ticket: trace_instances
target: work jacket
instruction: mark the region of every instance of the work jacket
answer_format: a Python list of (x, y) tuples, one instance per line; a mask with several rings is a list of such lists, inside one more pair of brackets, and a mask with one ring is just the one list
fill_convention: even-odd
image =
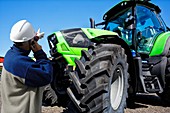
[(53, 72), (51, 64), (43, 50), (40, 50), (34, 53), (35, 61), (29, 57), (28, 58), (28, 54), (31, 52), (19, 48), (14, 45), (13, 45), (9, 51), (6, 54), (4, 58), (4, 62), (3, 64), (4, 66), (2, 70), (1, 81), (1, 98), (2, 102), (1, 113), (41, 113), (42, 97), (44, 87), (42, 87), (48, 84), (52, 81), (52, 72)]

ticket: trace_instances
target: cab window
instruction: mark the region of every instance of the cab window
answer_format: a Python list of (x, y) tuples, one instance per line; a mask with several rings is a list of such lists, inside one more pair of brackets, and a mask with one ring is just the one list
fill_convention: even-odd
[(137, 34), (139, 31), (142, 35), (142, 37), (143, 38), (139, 39), (139, 46), (138, 51), (141, 52), (149, 53), (153, 44), (155, 37), (158, 33), (162, 32), (161, 27), (161, 25), (158, 19), (156, 14), (154, 12), (147, 8), (143, 6), (137, 6), (136, 9), (137, 13), (135, 14), (137, 14), (137, 18), (136, 23), (137, 21), (137, 28), (136, 26)]

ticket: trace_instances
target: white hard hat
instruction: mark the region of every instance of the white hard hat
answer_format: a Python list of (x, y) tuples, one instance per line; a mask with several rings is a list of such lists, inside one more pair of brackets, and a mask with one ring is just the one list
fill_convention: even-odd
[(20, 21), (15, 24), (14, 25), (11, 30), (10, 37), (10, 39), (14, 42), (24, 42), (29, 40), (33, 38), (36, 34), (31, 24), (26, 20), (22, 20)]

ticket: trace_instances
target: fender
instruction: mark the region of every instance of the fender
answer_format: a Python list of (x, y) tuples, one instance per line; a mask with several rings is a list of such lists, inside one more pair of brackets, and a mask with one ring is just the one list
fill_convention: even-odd
[(156, 40), (150, 53), (149, 56), (161, 56), (159, 55), (163, 56), (166, 56), (169, 50), (170, 46), (170, 32), (165, 32), (167, 33), (163, 33), (158, 36)]
[(119, 35), (115, 32), (110, 31), (106, 30), (97, 29), (93, 28), (81, 28), (84, 33), (86, 34), (89, 39), (91, 39), (105, 35), (109, 35), (112, 36), (117, 35), (117, 36)]

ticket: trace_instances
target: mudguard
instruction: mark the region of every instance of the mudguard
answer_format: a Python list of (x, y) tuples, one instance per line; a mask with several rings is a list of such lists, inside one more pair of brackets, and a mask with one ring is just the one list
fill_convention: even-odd
[(158, 36), (156, 40), (150, 53), (149, 56), (161, 56), (159, 55), (163, 56), (166, 56), (169, 50), (170, 46), (170, 32), (165, 32), (167, 33), (163, 33)]

